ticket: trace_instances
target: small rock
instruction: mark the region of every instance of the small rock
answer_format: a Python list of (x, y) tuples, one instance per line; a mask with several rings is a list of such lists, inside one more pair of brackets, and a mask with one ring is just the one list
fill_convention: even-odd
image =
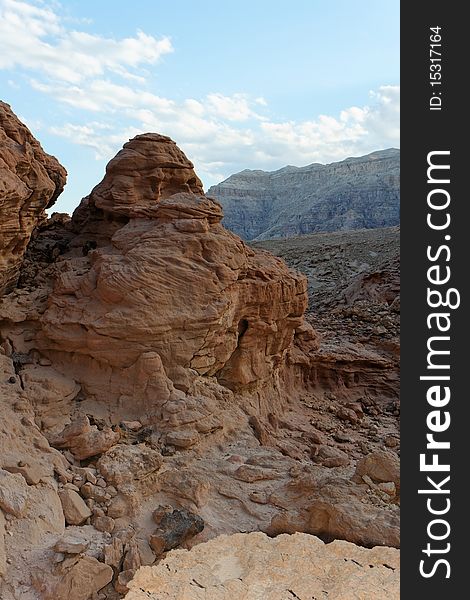
[(312, 448), (311, 457), (314, 462), (329, 468), (346, 466), (349, 464), (350, 460), (347, 454), (340, 449), (329, 446), (323, 445)]
[(78, 493), (80, 490), (80, 488), (76, 485), (72, 483), (68, 482), (64, 484), (64, 489), (69, 489), (74, 491)]
[(130, 431), (139, 431), (143, 426), (141, 422), (137, 420), (133, 420), (135, 421), (122, 421), (121, 423), (124, 428)]
[(84, 523), (88, 517), (92, 515), (91, 511), (79, 494), (73, 490), (64, 489), (59, 492), (59, 497), (61, 501), (65, 519), (67, 524), (72, 525), (80, 525)]
[(135, 571), (131, 569), (129, 570), (125, 570), (119, 573), (118, 577), (114, 584), (115, 590), (120, 594), (126, 594), (129, 590), (127, 584), (134, 578)]
[(388, 495), (392, 498), (396, 496), (396, 488), (395, 483), (391, 482), (381, 482), (383, 483), (379, 483), (377, 487)]
[(342, 406), (337, 410), (337, 414), (336, 412), (338, 418), (345, 421), (349, 421), (350, 423), (355, 424), (359, 421), (359, 418), (355, 411), (351, 409)]
[(86, 550), (88, 544), (82, 541), (71, 538), (62, 538), (56, 542), (53, 548), (55, 552), (65, 554), (78, 554)]
[(128, 505), (126, 501), (123, 496), (118, 495), (111, 499), (108, 508), (107, 513), (109, 517), (116, 518), (125, 516), (128, 512)]
[(196, 431), (186, 430), (181, 431), (177, 431), (169, 432), (166, 436), (166, 443), (174, 446), (178, 448), (188, 448), (192, 446), (198, 442), (199, 436)]
[(104, 556), (104, 560), (105, 564), (118, 569), (120, 566), (123, 555), (124, 549), (124, 545), (122, 541), (117, 537), (113, 537), (111, 544), (106, 545), (103, 550)]
[(115, 527), (115, 523), (114, 519), (108, 516), (96, 516), (93, 520), (93, 525), (98, 531), (111, 533)]
[(400, 466), (398, 456), (394, 453), (383, 450), (379, 450), (371, 453), (358, 461), (356, 469), (356, 476), (362, 477), (364, 475), (368, 475), (374, 482), (383, 483), (393, 482), (398, 490), (400, 485)]
[(149, 544), (154, 553), (157, 558), (165, 551), (165, 545), (166, 545), (165, 541), (162, 536), (158, 534), (155, 534), (150, 536), (149, 540)]
[(169, 513), (164, 514), (160, 521), (159, 527), (150, 538), (150, 545), (157, 556), (163, 551), (170, 550), (180, 545), (183, 541), (200, 533), (204, 528), (204, 521), (200, 516), (184, 509), (176, 509)]

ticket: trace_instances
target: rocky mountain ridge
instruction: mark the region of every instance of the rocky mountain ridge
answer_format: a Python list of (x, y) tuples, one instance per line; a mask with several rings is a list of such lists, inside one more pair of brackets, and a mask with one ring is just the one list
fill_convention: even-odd
[(399, 150), (388, 149), (357, 158), (349, 158), (340, 162), (325, 165), (317, 163), (303, 167), (288, 166), (273, 172), (245, 170), (231, 176), (219, 184), (210, 188), (207, 194), (221, 202), (224, 212), (224, 225), (245, 240), (260, 240), (285, 237), (316, 232), (393, 226), (399, 224)]

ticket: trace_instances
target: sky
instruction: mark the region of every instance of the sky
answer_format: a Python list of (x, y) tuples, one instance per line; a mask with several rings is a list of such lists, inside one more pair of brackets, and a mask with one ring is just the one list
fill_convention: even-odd
[(193, 162), (206, 189), (245, 168), (275, 170), (288, 164), (302, 166), (316, 162), (327, 163), (389, 147), (399, 147), (399, 0), (236, 0), (179, 0), (176, 4), (165, 0), (0, 0), (0, 99), (7, 101), (40, 141), (46, 151), (56, 156), (68, 170), (68, 184), (53, 210), (70, 213), (104, 176), (105, 166), (127, 140), (140, 133), (152, 131), (171, 136)]

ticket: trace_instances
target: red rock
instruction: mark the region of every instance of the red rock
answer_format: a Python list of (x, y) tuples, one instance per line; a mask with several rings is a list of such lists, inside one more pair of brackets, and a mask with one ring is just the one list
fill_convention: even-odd
[(46, 219), (45, 209), (52, 206), (63, 189), (66, 179), (66, 171), (53, 156), (47, 155), (28, 129), (15, 115), (8, 104), (0, 101), (0, 209), (1, 213), (0, 226), (0, 296), (16, 284), (25, 251), (35, 227)]

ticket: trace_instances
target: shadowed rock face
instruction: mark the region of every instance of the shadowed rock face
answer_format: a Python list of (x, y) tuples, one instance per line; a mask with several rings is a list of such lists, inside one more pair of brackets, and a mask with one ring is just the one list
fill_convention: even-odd
[(343, 161), (326, 165), (314, 164), (299, 168), (290, 166), (273, 172), (245, 170), (231, 176), (221, 183), (209, 189), (208, 195), (217, 199), (222, 204), (225, 216), (224, 225), (246, 240), (264, 240), (317, 232), (393, 226), (399, 224), (399, 150), (389, 149), (358, 158), (350, 158)]
[(25, 251), (34, 228), (46, 218), (45, 209), (52, 206), (62, 191), (66, 180), (66, 171), (53, 156), (46, 154), (39, 143), (24, 124), (20, 122), (7, 103), (0, 102), (0, 209), (1, 213), (0, 228), (0, 295), (8, 291), (16, 284)]

